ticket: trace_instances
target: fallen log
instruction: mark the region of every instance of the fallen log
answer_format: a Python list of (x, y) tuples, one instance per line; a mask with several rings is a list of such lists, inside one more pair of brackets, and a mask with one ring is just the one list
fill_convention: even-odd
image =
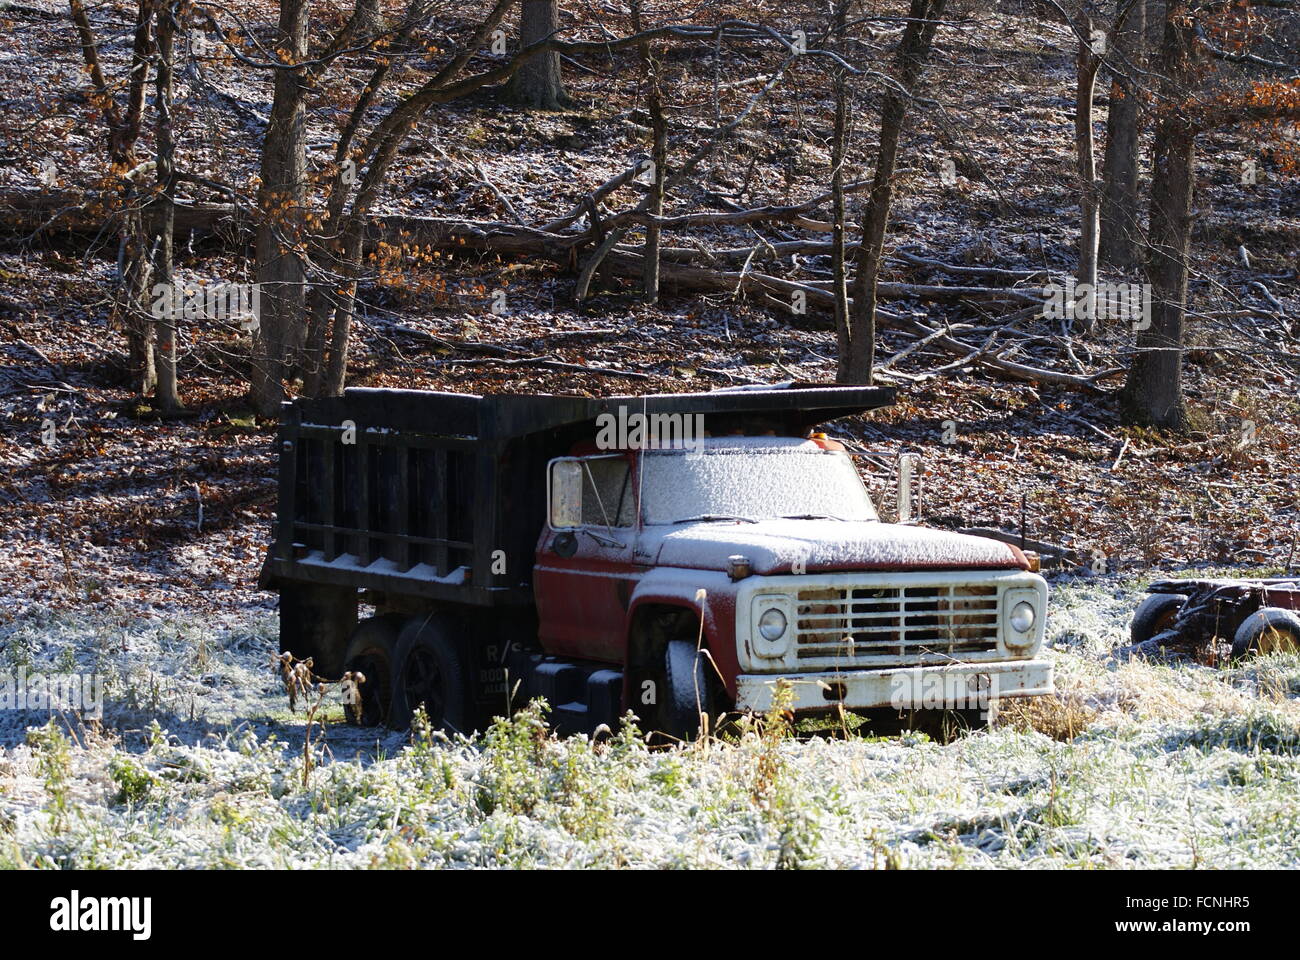
[[(588, 231), (563, 233), (509, 223), (379, 214), (372, 217), (366, 234), (369, 249), (379, 242), (412, 244), (428, 249), (471, 252), (510, 257), (539, 257), (563, 264), (574, 263), (578, 249), (593, 240)], [(669, 261), (661, 265), (661, 288), (670, 292), (751, 295), (785, 307), (795, 317), (795, 294), (802, 294), (805, 310), (815, 307), (828, 312), (833, 309), (833, 295), (822, 281), (798, 282), (747, 269), (720, 270)], [(996, 354), (981, 354), (977, 348), (910, 317), (880, 309), (877, 314), (893, 326), (999, 376), (1022, 381), (1046, 383), (1077, 390), (1100, 391), (1097, 382), (1123, 373), (1125, 368), (1112, 368), (1090, 375), (1072, 374), (1025, 365)], [(36, 232), (61, 230), (93, 235), (103, 229), (106, 210), (95, 216), (95, 210), (69, 203), (69, 194), (29, 193), (10, 195), (0, 206), (12, 213), (3, 226), (22, 233), (36, 221)], [(1009, 288), (880, 283), (877, 295), (883, 299), (914, 299), (926, 302), (1010, 302), (1024, 305), (1041, 302), (1035, 293)], [(231, 239), (252, 228), (246, 213), (233, 204), (197, 203), (176, 206), (177, 235), (220, 232)], [(602, 269), (616, 276), (638, 280), (643, 275), (643, 257), (635, 250), (615, 246), (603, 259)]]
[(522, 357), (509, 359), (495, 358), (471, 359), (458, 359), (446, 361), (446, 366), (498, 366), (505, 367), (534, 366), (561, 371), (585, 373), (606, 376), (645, 380), (651, 379), (652, 375), (644, 372), (564, 362), (544, 357)]
[[(375, 214), (367, 231), (367, 243), (406, 243), (444, 251), (460, 250), (519, 257), (536, 256), (567, 264), (574, 249), (591, 242), (587, 231), (567, 233), (499, 221), (477, 221), (392, 214)], [(10, 195), (0, 205), (8, 214), (0, 229), (11, 234), (63, 232), (92, 236), (99, 233), (111, 212), (77, 204), (74, 194), (26, 193)], [(743, 276), (787, 297), (796, 290), (829, 292), (829, 281), (794, 282), (751, 271), (718, 271), (688, 264), (668, 265), (681, 292), (717, 292), (721, 286), (734, 289)], [(1011, 288), (912, 284), (881, 282), (877, 294), (886, 299), (914, 298), (929, 302), (1012, 300), (1023, 304), (1042, 302), (1037, 294)], [(176, 235), (182, 239), (192, 233), (203, 235), (219, 231), (228, 236), (252, 230), (248, 213), (229, 203), (178, 203), (176, 207)], [(641, 258), (635, 248), (617, 247), (610, 252), (611, 263), (622, 256), (626, 265)], [(631, 276), (616, 268), (615, 274)]]
[[(741, 291), (765, 294), (789, 305), (791, 292), (803, 290), (808, 306), (816, 305), (828, 310), (832, 307), (832, 293), (814, 285), (799, 283), (755, 272), (717, 271), (687, 265), (665, 264), (661, 269), (661, 283), (665, 288), (681, 293), (729, 293), (739, 287)], [(929, 337), (931, 344), (1005, 378), (1030, 382), (1048, 383), (1071, 389), (1101, 392), (1098, 382), (1125, 373), (1124, 368), (1110, 368), (1091, 375), (1076, 375), (1030, 366), (995, 355), (971, 356), (974, 346), (903, 315), (878, 311), (879, 315), (888, 318), (891, 326), (921, 337)], [(635, 277), (640, 275), (640, 256), (627, 251), (615, 250), (607, 259), (607, 266), (620, 276)], [(898, 296), (900, 289), (906, 289), (904, 296), (922, 296), (929, 291), (959, 289), (923, 287), (914, 285), (880, 284), (881, 296)], [(974, 288), (985, 292), (990, 288)]]
[[(0, 235), (32, 240), (40, 237), (68, 235), (89, 239), (98, 236), (115, 220), (115, 212), (106, 202), (107, 197), (88, 196), (83, 192), (59, 191), (21, 191), (0, 197)], [(185, 203), (178, 200), (175, 210), (175, 235), (183, 239), (191, 233), (208, 234), (233, 230), (246, 229), (247, 216), (242, 216), (231, 203)]]

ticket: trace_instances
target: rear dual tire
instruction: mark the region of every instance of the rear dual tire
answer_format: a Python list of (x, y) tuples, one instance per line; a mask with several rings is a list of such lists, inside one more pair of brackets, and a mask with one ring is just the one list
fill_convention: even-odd
[(401, 633), (397, 647), (396, 672), (391, 725), (402, 729), (407, 728), (416, 709), (422, 708), (431, 727), (452, 732), (466, 732), (468, 728), (463, 664), (450, 624), (440, 618), (434, 617), (424, 620), (410, 621)]
[(393, 616), (379, 616), (362, 621), (352, 633), (344, 658), (343, 672), (363, 675), (364, 679), (358, 683), (359, 710), (353, 707), (346, 708), (347, 721), (353, 725), (371, 727), (387, 723), (392, 713), (394, 666), (398, 639), (403, 623), (401, 618)]
[(385, 725), (398, 729), (406, 729), (416, 708), (423, 707), (431, 726), (455, 732), (467, 730), (467, 718), (463, 662), (454, 642), (454, 633), (447, 621), (437, 617), (411, 621), (393, 614), (364, 620), (354, 631), (345, 658), (344, 671), (360, 672), (366, 679), (359, 685), (360, 715), (348, 709), (348, 720), (355, 725), (371, 727)]

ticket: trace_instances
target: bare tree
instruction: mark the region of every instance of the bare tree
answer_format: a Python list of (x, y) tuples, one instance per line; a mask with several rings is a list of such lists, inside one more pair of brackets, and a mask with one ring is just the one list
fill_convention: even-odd
[(657, 303), (660, 293), (660, 253), (661, 231), (656, 219), (663, 216), (667, 159), (668, 130), (661, 87), (660, 65), (656, 62), (648, 43), (645, 52), (648, 110), (651, 122), (651, 153), (650, 168), (652, 180), (649, 186), (650, 196), (649, 213), (653, 219), (647, 224), (644, 258), (644, 292), (647, 303)]
[(1137, 265), (1140, 236), (1138, 185), (1142, 85), (1133, 74), (1145, 64), (1146, 0), (1116, 0), (1109, 59), (1111, 70), (1100, 214), (1099, 261), (1110, 266), (1125, 268)]
[(253, 406), (264, 415), (274, 415), (284, 397), (283, 380), (287, 355), (296, 338), (305, 302), (305, 271), (299, 244), (306, 183), (306, 86), (312, 72), (299, 65), (307, 59), (309, 12), (308, 0), (281, 0), (274, 42), (280, 61), (274, 70), (272, 107), (262, 150), (257, 205), (259, 216), (256, 237), (256, 281), (259, 287), (261, 307), (251, 376)]
[(935, 34), (946, 0), (911, 0), (907, 22), (897, 50), (897, 78), (899, 87), (891, 86), (885, 92), (881, 115), (880, 140), (872, 186), (865, 207), (852, 291), (853, 296), (849, 329), (849, 362), (841, 366), (842, 382), (869, 384), (873, 382), (876, 330), (877, 285), (893, 193), (899, 143), (911, 99), (917, 89), (931, 50)]
[(96, 38), (82, 0), (70, 0), (70, 11), (92, 86), (92, 102), (102, 113), (107, 130), (109, 171), (116, 180), (115, 214), (118, 236), (118, 308), (124, 320), (128, 352), (128, 369), (133, 388), (143, 397), (154, 389), (155, 372), (148, 314), (145, 304), (150, 272), (141, 207), (142, 199), (139, 183), (146, 171), (137, 166), (136, 145), (142, 126), (148, 59), (154, 50), (152, 25), (157, 0), (139, 0), (124, 101), (119, 102), (102, 65)]
[[(556, 50), (548, 50), (524, 63), (510, 80), (506, 89), (507, 98), (516, 104), (536, 109), (559, 109), (571, 103), (563, 84), (560, 53)], [(524, 48), (553, 36), (559, 28), (559, 0), (520, 0), (519, 37), (520, 46)]]
[(1073, 23), (1077, 36), (1075, 134), (1076, 160), (1080, 191), (1081, 220), (1078, 263), (1076, 279), (1089, 301), (1082, 322), (1083, 330), (1091, 329), (1095, 322), (1095, 295), (1098, 276), (1098, 249), (1100, 229), (1100, 197), (1097, 179), (1093, 122), (1096, 79), (1107, 44), (1106, 34), (1097, 28), (1092, 3), (1085, 0), (1078, 7)]
[[(837, 382), (847, 382), (850, 377), (850, 307), (848, 293), (846, 245), (846, 214), (844, 169), (847, 157), (849, 132), (849, 87), (846, 71), (842, 68), (835, 72), (834, 85), (835, 108), (831, 150), (832, 236), (832, 283), (834, 320), (837, 340)], [(837, 47), (842, 53), (844, 45), (847, 15), (851, 0), (839, 0), (832, 13), (833, 30)]]
[[(317, 371), (311, 379), (315, 394), (338, 395), (344, 387), (357, 285), (362, 273), (362, 254), (367, 221), (400, 147), (412, 128), (434, 105), (451, 102), (491, 84), (507, 80), (530, 57), (544, 50), (551, 41), (524, 50), (508, 63), (462, 79), (461, 74), (514, 4), (514, 0), (499, 0), (455, 55), (418, 89), (402, 98), (380, 118), (365, 138), (361, 134), (366, 112), (390, 74), (390, 61), (379, 62), (348, 118), (335, 155), (341, 161), (329, 185), (328, 215), (321, 233), (331, 239), (330, 279), (332, 294), (322, 294), (313, 307), (308, 341), (320, 345), (323, 355), (316, 358)], [(396, 39), (401, 42), (429, 12), (421, 0), (412, 0), (404, 25), (398, 30)], [(346, 204), (355, 180), (357, 186), (350, 208)]]
[[(250, 375), (252, 404), (262, 415), (275, 415), (285, 394), (284, 381), (300, 360), (308, 330), (303, 320), (307, 299), (306, 280), (305, 218), (307, 195), (306, 95), (328, 67), (356, 41), (359, 49), (367, 46), (358, 36), (367, 31), (378, 17), (376, 0), (357, 0), (350, 18), (324, 46), (320, 54), (309, 60), (309, 0), (281, 0), (272, 58), (258, 62), (227, 46), (243, 64), (273, 72), (273, 101), (262, 148), (257, 199), (256, 272), (261, 308)], [(211, 25), (220, 29), (213, 15), (208, 14)]]
[[(1261, 62), (1293, 71), (1292, 64), (1251, 61), (1247, 52), (1217, 49), (1206, 36), (1206, 20), (1226, 11), (1225, 4), (1166, 0), (1153, 158), (1146, 269), (1152, 288), (1152, 314), (1150, 328), (1139, 332), (1137, 350), (1120, 397), (1124, 421), (1182, 431), (1190, 425), (1183, 385), (1184, 324), (1188, 301), (1189, 255), (1192, 231), (1198, 133), (1240, 124), (1294, 123), (1300, 116), (1293, 79), (1270, 82), (1244, 78), (1235, 91), (1230, 81), (1205, 68), (1208, 55), (1239, 63)], [(1255, 6), (1273, 6), (1265, 1)]]
[(1185, 0), (1170, 0), (1167, 6), (1161, 64), (1161, 100), (1155, 136), (1147, 261), (1147, 274), (1152, 286), (1153, 312), (1151, 328), (1138, 334), (1139, 353), (1135, 356), (1121, 397), (1129, 420), (1182, 430), (1187, 426), (1188, 418), (1182, 383), (1183, 324), (1187, 298), (1188, 264), (1195, 176), (1196, 130), (1187, 110), (1182, 106), (1200, 58), (1195, 37), (1195, 26)]
[[(176, 30), (176, 6), (169, 0), (165, 0), (157, 13), (156, 41), (157, 61), (155, 80), (156, 195), (151, 205), (153, 210), (153, 276), (156, 287), (170, 288), (172, 284), (176, 176), (173, 118), (174, 41)], [(177, 298), (169, 296), (163, 301), (167, 306), (155, 323), (156, 362), (157, 374), (156, 400), (162, 412), (170, 414), (182, 409), (178, 391), (176, 362)]]

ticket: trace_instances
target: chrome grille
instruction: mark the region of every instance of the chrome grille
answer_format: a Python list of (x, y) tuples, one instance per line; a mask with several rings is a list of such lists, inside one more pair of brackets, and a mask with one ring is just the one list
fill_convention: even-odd
[(880, 585), (800, 589), (796, 595), (796, 656), (806, 666), (865, 666), (882, 664), (948, 662), (953, 660), (984, 659), (997, 652), (999, 605), (999, 589), (995, 584), (975, 585), (890, 586)]

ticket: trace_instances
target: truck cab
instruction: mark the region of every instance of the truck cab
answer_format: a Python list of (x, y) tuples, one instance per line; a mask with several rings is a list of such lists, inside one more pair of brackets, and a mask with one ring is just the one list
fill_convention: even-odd
[[(1042, 645), (1048, 590), (1024, 554), (1006, 543), (881, 520), (853, 459), (834, 439), (767, 436), (705, 437), (695, 444), (612, 452), (597, 450), (553, 460), (549, 465), (549, 519), (537, 545), (534, 574), (541, 647), (550, 655), (628, 666), (623, 699), (628, 708), (677, 733), (691, 733), (698, 713), (768, 710), (781, 680), (788, 686), (787, 703), (796, 714), (848, 710), (952, 708), (987, 713), (990, 699), (1052, 692), (1052, 663), (1035, 657)], [(690, 665), (673, 673), (673, 659)]]
[(885, 522), (864, 484), (858, 454), (820, 431), (822, 424), (892, 403), (892, 390), (791, 385), (761, 390), (596, 399), (576, 397), (476, 397), (415, 391), (348, 390), (343, 397), (291, 403), (282, 422), (280, 512), (262, 584), (281, 593), (281, 647), (326, 678), (363, 673), (361, 722), (405, 723), (417, 706), (447, 730), (471, 730), (533, 697), (545, 697), (560, 731), (596, 734), (633, 712), (644, 729), (686, 740), (723, 715), (781, 707), (798, 716), (846, 712), (981, 722), (999, 699), (1052, 693), (1052, 664), (1041, 656), (1048, 591), (1029, 558), (1010, 543), (925, 528), (910, 521), (910, 458), (899, 459), (898, 522)]

